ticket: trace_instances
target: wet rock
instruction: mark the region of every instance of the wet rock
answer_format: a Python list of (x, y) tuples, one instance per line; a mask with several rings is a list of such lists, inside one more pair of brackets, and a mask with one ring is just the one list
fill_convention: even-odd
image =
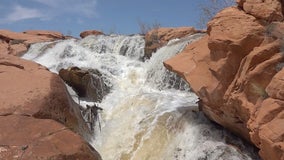
[(0, 131), (0, 159), (6, 160), (11, 159), (91, 159), (95, 160), (100, 158), (96, 151), (91, 148), (76, 132), (87, 138), (89, 131), (80, 114), (79, 108), (69, 95), (62, 80), (55, 74), (50, 72), (44, 67), (40, 65), (14, 56), (0, 54), (0, 86), (1, 90), (0, 95)]
[[(284, 136), (283, 119), (284, 102), (283, 99), (283, 68), (284, 64), (283, 51), (283, 34), (282, 30), (283, 22), (263, 23), (263, 21), (267, 21), (267, 17), (260, 17), (246, 11), (239, 8), (230, 7), (217, 14), (208, 24), (208, 35), (196, 42), (189, 45), (179, 54), (173, 58), (164, 62), (165, 66), (169, 69), (176, 72), (189, 82), (192, 89), (198, 96), (201, 100), (199, 104), (204, 113), (212, 120), (251, 142), (260, 149), (260, 155), (264, 160), (275, 159), (284, 159)], [(245, 6), (248, 1), (238, 1)]]
[(104, 35), (104, 33), (100, 31), (94, 30), (86, 30), (88, 31), (84, 31), (80, 33), (80, 37), (83, 38), (84, 38), (90, 35)]
[[(104, 110), (102, 109), (104, 108), (101, 108), (96, 105), (91, 105), (93, 106), (87, 105), (86, 104), (86, 108), (82, 110), (82, 115), (84, 118), (89, 127), (92, 131), (95, 131), (95, 128), (99, 128), (101, 132), (101, 126), (100, 122), (98, 118), (99, 113)], [(100, 126), (96, 127), (97, 123)]]
[(71, 67), (67, 69), (62, 69), (59, 71), (59, 75), (67, 84), (73, 88), (78, 95), (80, 97), (84, 97), (92, 101), (101, 101), (106, 94), (109, 93), (110, 88), (105, 84), (104, 79), (101, 74), (98, 70), (86, 69), (81, 69), (77, 67)]

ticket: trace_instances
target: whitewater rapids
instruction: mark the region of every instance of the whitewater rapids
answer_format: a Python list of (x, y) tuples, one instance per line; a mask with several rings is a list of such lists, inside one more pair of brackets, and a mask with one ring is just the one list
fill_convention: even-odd
[[(35, 61), (47, 67), (53, 72), (57, 73), (62, 68), (67, 68), (71, 66), (76, 66), (82, 68), (98, 69), (103, 75), (106, 85), (111, 88), (111, 92), (103, 98), (102, 102), (93, 102), (104, 110), (99, 115), (98, 120), (95, 126), (96, 130), (93, 136), (93, 140), (89, 142), (101, 155), (104, 160), (252, 160), (259, 159), (253, 147), (249, 146), (220, 127), (208, 121), (198, 109), (197, 103), (198, 99), (194, 93), (190, 92), (189, 86), (182, 80), (174, 74), (165, 69), (162, 62), (178, 53), (188, 44), (198, 39), (204, 35), (196, 34), (180, 40), (176, 39), (154, 53), (151, 59), (146, 61), (142, 61), (144, 54), (144, 48), (145, 44), (143, 36), (139, 35), (129, 36), (116, 35), (106, 36), (102, 35), (98, 36), (89, 36), (81, 40), (77, 40), (73, 39), (55, 42), (40, 43), (32, 45), (28, 52), (22, 58)], [(76, 95), (72, 93), (75, 101), (77, 101)], [(91, 102), (82, 102), (81, 104), (90, 104)]]

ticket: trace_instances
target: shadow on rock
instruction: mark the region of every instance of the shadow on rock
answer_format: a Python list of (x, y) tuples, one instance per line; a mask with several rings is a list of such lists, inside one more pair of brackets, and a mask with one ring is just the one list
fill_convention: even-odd
[(62, 69), (59, 71), (59, 75), (68, 85), (72, 87), (75, 92), (77, 93), (80, 98), (85, 98), (90, 101), (100, 102), (106, 94), (108, 94), (110, 90), (110, 87), (106, 85), (105, 81), (102, 75), (98, 70), (90, 69), (81, 69), (77, 67), (71, 67), (67, 69)]

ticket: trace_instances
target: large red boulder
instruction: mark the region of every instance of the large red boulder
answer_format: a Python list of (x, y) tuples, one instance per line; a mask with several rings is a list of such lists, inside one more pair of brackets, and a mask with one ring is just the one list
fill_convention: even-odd
[(75, 159), (94, 160), (99, 159), (99, 155), (87, 145), (85, 141), (80, 137), (65, 126), (53, 120), (49, 119), (38, 119), (33, 117), (22, 115), (7, 115), (5, 116), (0, 116), (0, 128), (2, 132), (0, 134), (0, 140), (1, 144), (0, 149), (0, 159), (3, 160), (19, 159), (28, 160), (35, 160), (40, 159), (44, 160), (55, 159)]
[[(282, 50), (284, 33), (282, 30), (284, 22), (268, 22), (266, 18), (257, 16), (245, 10), (238, 8), (232, 7), (224, 10), (217, 14), (208, 24), (208, 35), (196, 42), (189, 45), (179, 54), (173, 58), (164, 62), (166, 67), (176, 72), (187, 80), (193, 91), (197, 94), (200, 99), (200, 106), (204, 113), (212, 120), (218, 123), (251, 142), (260, 149), (260, 155), (264, 160), (277, 159), (281, 160), (284, 159), (284, 112), (284, 87), (283, 75), (284, 60)], [(238, 1), (240, 5), (244, 6), (251, 1)], [(276, 8), (282, 7), (278, 5)]]
[(100, 159), (98, 153), (89, 146), (77, 133), (84, 135), (88, 130), (79, 114), (79, 108), (72, 100), (67, 91), (63, 82), (58, 75), (50, 72), (44, 67), (38, 64), (13, 56), (0, 54), (0, 106), (0, 159), (70, 159)]

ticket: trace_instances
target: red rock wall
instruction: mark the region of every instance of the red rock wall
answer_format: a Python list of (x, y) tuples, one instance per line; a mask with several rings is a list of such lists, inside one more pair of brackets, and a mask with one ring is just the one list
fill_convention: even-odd
[(255, 144), (260, 150), (260, 156), (265, 160), (277, 159), (284, 160), (284, 80), (284, 60), (282, 51), (284, 31), (282, 30), (284, 25), (281, 5), (280, 1), (244, 1), (239, 1), (239, 8), (235, 7), (227, 8), (216, 15), (208, 24), (207, 36), (200, 40), (187, 46), (185, 50), (180, 54), (164, 63), (167, 68), (178, 73), (188, 81), (193, 90), (201, 99), (200, 105), (202, 110), (209, 118)]

